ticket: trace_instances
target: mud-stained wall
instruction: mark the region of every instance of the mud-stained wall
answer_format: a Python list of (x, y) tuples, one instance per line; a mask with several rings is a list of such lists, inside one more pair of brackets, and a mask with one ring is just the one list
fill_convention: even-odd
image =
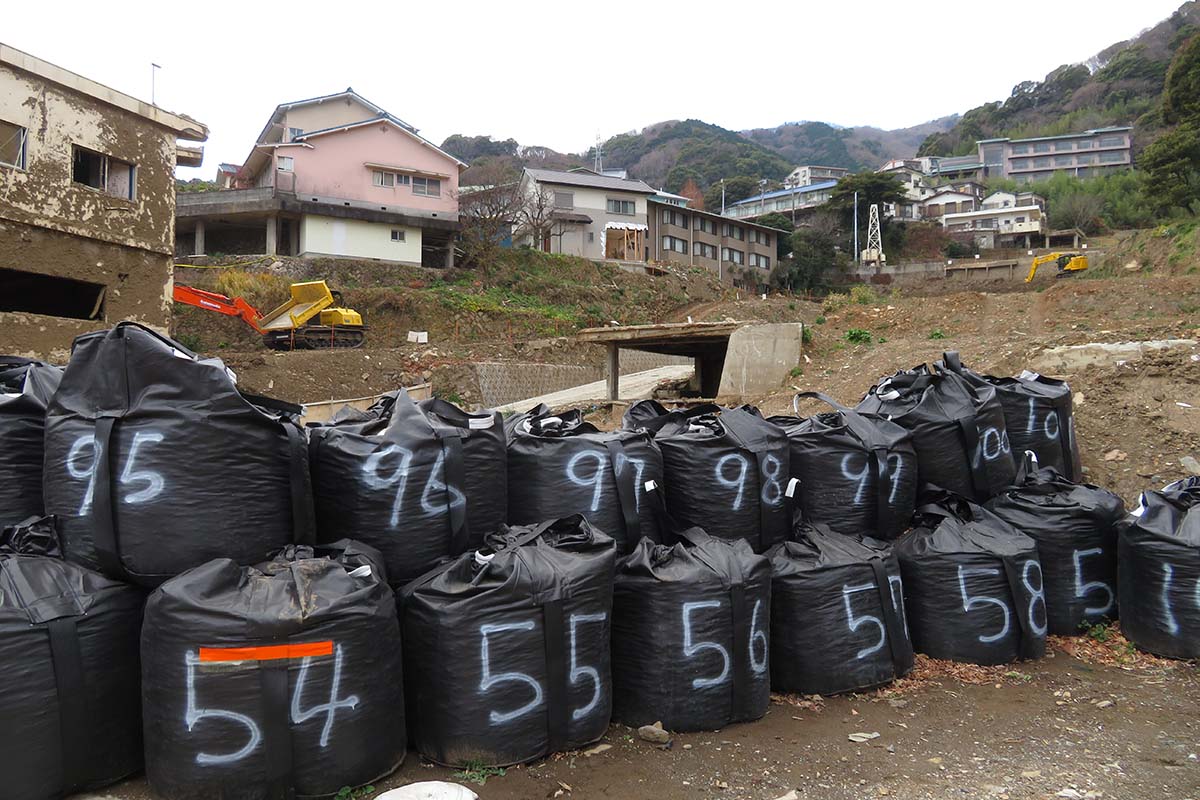
[[(27, 127), (26, 169), (0, 168), (0, 216), (17, 221), (169, 254), (173, 246), (176, 134), (141, 117), (117, 109), (0, 64), (0, 119)], [(72, 181), (72, 144), (136, 164), (136, 190), (134, 200), (120, 199)]]
[(164, 304), (164, 291), (170, 290), (170, 278), (173, 260), (171, 256), (123, 246), (0, 219), (0, 267), (19, 270), (51, 273), (106, 285), (103, 320), (79, 320), (25, 313), (0, 313), (0, 353), (31, 356), (65, 363), (72, 339), (79, 334), (108, 327), (122, 320), (135, 320), (166, 333), (169, 320)]
[[(31, 315), (0, 314), (0, 352), (34, 350), (42, 355), (68, 347), (74, 334), (129, 318), (165, 329), (170, 321), (174, 233), (176, 133), (150, 121), (0, 63), (0, 119), (27, 128), (27, 140), (24, 169), (0, 164), (0, 267), (105, 284), (108, 288), (104, 322), (94, 323)], [(72, 181), (72, 146), (78, 146), (136, 165), (134, 199), (116, 197)]]

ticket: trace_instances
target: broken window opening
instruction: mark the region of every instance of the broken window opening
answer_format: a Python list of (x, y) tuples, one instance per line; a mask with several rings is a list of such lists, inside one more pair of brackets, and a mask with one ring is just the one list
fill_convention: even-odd
[(5, 121), (0, 119), (0, 162), (21, 169), (25, 169), (25, 157), (27, 133), (26, 128)]
[(80, 147), (73, 146), (72, 177), (74, 182), (96, 189), (114, 197), (130, 200), (134, 200), (136, 165)]
[(0, 312), (14, 311), (85, 320), (104, 320), (105, 285), (38, 273), (0, 268)]

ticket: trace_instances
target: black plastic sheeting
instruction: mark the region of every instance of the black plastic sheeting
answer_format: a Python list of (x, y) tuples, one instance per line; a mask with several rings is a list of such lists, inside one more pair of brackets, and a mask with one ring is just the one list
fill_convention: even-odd
[(1124, 504), (1120, 497), (1096, 486), (1071, 482), (1049, 466), (1036, 471), (1020, 470), (1017, 484), (988, 502), (985, 507), (1035, 541), (1043, 574), (1049, 633), (1053, 635), (1078, 635), (1084, 633), (1083, 626), (1117, 618), (1117, 525), (1126, 516)]
[(992, 386), (1002, 407), (1013, 455), (1018, 462), (1026, 451), (1033, 452), (1042, 466), (1053, 468), (1069, 480), (1078, 481), (1082, 478), (1080, 458), (1074, 429), (1072, 392), (1066, 382), (1026, 371), (1015, 377), (998, 377), (978, 374), (962, 366), (958, 352), (945, 352), (936, 367), (954, 372), (976, 387)]
[(794, 540), (781, 543), (768, 552), (772, 570), (771, 683), (774, 690), (793, 693), (831, 695), (878, 686), (910, 672), (915, 659), (904, 617), (904, 590), (899, 563), (886, 544), (872, 539), (860, 540), (838, 533), (823, 525), (799, 525), (794, 532)]
[(613, 697), (609, 652), (616, 542), (590, 525), (582, 515), (534, 525), (505, 527), (487, 537), (485, 550), (467, 553), (413, 581), (401, 591), (411, 735), (418, 752), (435, 763), (460, 766), (469, 763), (502, 766), (534, 760), (556, 751), (575, 749), (601, 738), (609, 727)]
[(769, 644), (770, 628), (770, 569), (767, 561), (742, 540), (726, 541), (714, 538), (697, 527), (674, 533), (674, 546), (659, 545), (645, 539), (618, 563), (615, 585), (612, 636), (614, 719), (634, 727), (659, 721), (671, 731), (717, 730), (731, 723), (758, 719), (766, 713), (770, 700)]
[(619, 552), (629, 552), (643, 535), (657, 541), (661, 538), (654, 510), (645, 499), (645, 484), (649, 481), (663, 484), (663, 461), (661, 452), (648, 433), (622, 430), (603, 432), (584, 420), (578, 409), (555, 415), (543, 404), (530, 411), (507, 419), (509, 523), (523, 526), (582, 513), (593, 526), (616, 541)]
[(161, 585), (148, 600), (142, 639), (143, 697), (147, 779), (154, 793), (168, 800), (223, 798), (241, 800), (334, 794), (342, 787), (363, 785), (390, 773), (402, 762), (406, 749), (400, 634), (394, 599), (378, 552), (347, 540), (326, 547), (288, 547), (269, 562), (245, 568), (228, 559), (216, 559)]
[(502, 417), (498, 412), (468, 413), (445, 401), (434, 399), (415, 403), (403, 390), (387, 394), (367, 412), (345, 408), (328, 424), (310, 426), (310, 457), (319, 542), (351, 537), (381, 551), (393, 586), (415, 578), (443, 559), (481, 546), (484, 535), (507, 521), (506, 443)]
[(0, 356), (0, 526), (18, 523), (30, 516), (41, 516), (44, 512), (42, 493), (42, 474), (44, 451), (44, 429), (46, 409), (61, 379), (63, 370), (43, 363), (15, 356)]
[(57, 800), (67, 794), (106, 786), (142, 769), (142, 748), (139, 682), (139, 636), (144, 598), (144, 591), (59, 559), (52, 520), (33, 518), (0, 533), (0, 658), (4, 678), (0, 682), (0, 792), (6, 800)]
[(1016, 470), (1002, 407), (992, 386), (976, 387), (952, 372), (935, 372), (923, 365), (914, 369), (901, 371), (873, 386), (857, 407), (859, 412), (880, 415), (911, 431), (917, 456), (920, 483), (949, 491), (982, 503), (1011, 484)]
[(304, 431), (297, 423), (300, 407), (238, 393), (232, 373), (218, 359), (202, 359), (179, 344), (135, 323), (121, 323), (111, 330), (82, 335), (75, 340), (72, 355), (47, 415), (44, 487), (46, 510), (58, 518), (67, 559), (119, 579), (154, 587), (166, 579), (215, 558), (230, 558), (243, 565), (262, 561), (288, 543), (313, 541), (312, 505)]
[(914, 529), (893, 546), (901, 564), (908, 627), (916, 651), (936, 658), (987, 665), (995, 665), (1044, 656), (1047, 627), (1046, 604), (1036, 543), (988, 510), (959, 497), (943, 493), (925, 497), (914, 518)]
[(822, 394), (806, 391), (796, 396), (794, 407), (798, 411), (800, 398), (816, 398), (832, 406), (834, 410), (817, 414), (807, 418), (780, 416), (767, 418), (786, 433), (790, 449), (790, 475), (798, 481), (796, 495), (804, 522), (825, 525), (837, 533), (891, 540), (907, 529), (915, 506), (918, 476), (917, 458), (910, 431), (881, 417), (861, 414)]
[(750, 407), (724, 408), (709, 404), (685, 410), (670, 411), (652, 399), (636, 403), (625, 413), (624, 428), (651, 431), (662, 452), (665, 478), (662, 482), (668, 510), (681, 527), (702, 527), (709, 535), (726, 540), (744, 539), (758, 553), (785, 539), (790, 526), (791, 504), (786, 494), (789, 478), (790, 454), (786, 435)]
[(1121, 526), (1118, 539), (1119, 593), (1122, 632), (1140, 649), (1161, 656), (1186, 659), (1200, 658), (1200, 499), (1200, 478), (1194, 477), (1168, 485), (1161, 491), (1144, 492), (1133, 518)]

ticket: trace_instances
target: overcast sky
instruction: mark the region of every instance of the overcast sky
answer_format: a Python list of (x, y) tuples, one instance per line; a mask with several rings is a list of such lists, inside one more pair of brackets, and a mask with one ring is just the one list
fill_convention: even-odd
[(152, 62), (159, 64), (156, 101), (164, 108), (192, 116), (210, 127), (203, 168), (179, 170), (184, 177), (212, 177), (219, 161), (242, 162), (273, 108), (280, 103), (352, 88), (439, 143), (450, 133), (485, 134), (569, 152), (585, 151), (598, 135), (606, 137), (667, 119), (697, 118), (735, 130), (807, 120), (898, 129), (1007, 97), (1015, 83), (1040, 78), (1060, 64), (1079, 62), (1169, 16), (1182, 0), (1012, 0), (997, 6), (963, 0), (735, 2), (620, 0), (587, 3), (438, 1), (237, 3), (214, 0), (197, 4), (57, 1), (44, 8), (38, 24), (3, 26), (1, 41), (132, 95), (150, 99)]

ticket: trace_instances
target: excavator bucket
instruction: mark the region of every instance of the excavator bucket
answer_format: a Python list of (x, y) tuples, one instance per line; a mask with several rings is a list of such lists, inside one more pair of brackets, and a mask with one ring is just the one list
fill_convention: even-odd
[(264, 315), (264, 320), (259, 326), (265, 331), (293, 330), (302, 326), (311, 319), (333, 304), (334, 300), (332, 293), (324, 280), (318, 280), (291, 284), (291, 299)]

